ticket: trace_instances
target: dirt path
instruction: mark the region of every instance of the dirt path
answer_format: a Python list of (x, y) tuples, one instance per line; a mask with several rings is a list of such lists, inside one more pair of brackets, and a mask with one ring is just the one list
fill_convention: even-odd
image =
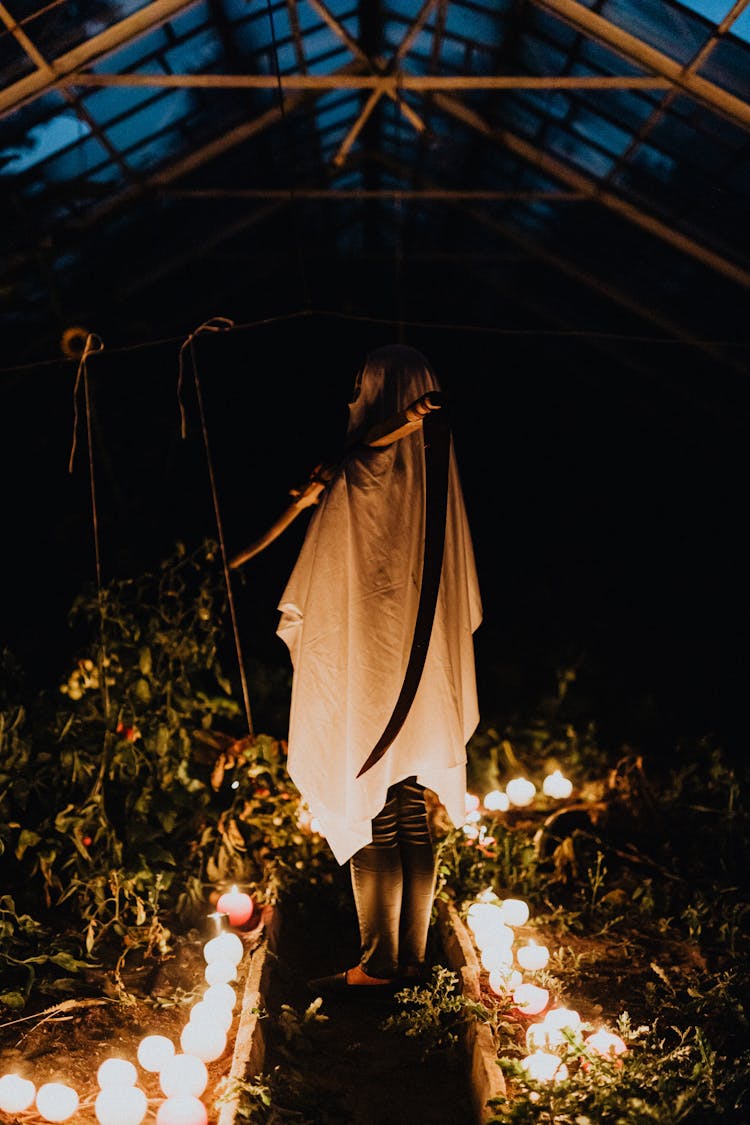
[[(348, 886), (348, 875), (345, 871), (333, 887), (325, 887), (283, 907), (277, 959), (269, 1001), (271, 1015), (264, 1071), (269, 1075), (277, 1066), (283, 1079), (275, 1085), (274, 1101), (300, 1113), (299, 1125), (326, 1125), (344, 1122), (348, 1125), (395, 1125), (408, 1122), (423, 1125), (467, 1125), (473, 1118), (470, 1089), (464, 1054), (461, 1050), (442, 1050), (422, 1058), (423, 1043), (398, 1031), (385, 1031), (382, 1024), (397, 1009), (394, 1001), (358, 997), (324, 1001), (318, 1013), (328, 1017), (301, 1036), (284, 1037), (283, 1004), (302, 1014), (314, 999), (305, 982), (312, 977), (339, 971), (355, 962), (358, 946), (357, 928)], [(442, 963), (439, 950), (430, 948), (431, 961)]]

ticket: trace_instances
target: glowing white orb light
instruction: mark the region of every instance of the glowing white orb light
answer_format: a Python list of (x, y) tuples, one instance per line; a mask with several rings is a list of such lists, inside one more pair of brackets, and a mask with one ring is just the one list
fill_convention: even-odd
[(503, 995), (514, 992), (523, 982), (522, 974), (517, 970), (509, 968), (505, 966), (499, 966), (490, 970), (488, 982), (491, 989), (496, 995)]
[(624, 1053), (627, 1049), (625, 1042), (621, 1037), (604, 1029), (601, 1029), (586, 1037), (585, 1044), (597, 1053), (605, 1057), (616, 1056)]
[(138, 1086), (122, 1084), (104, 1087), (96, 1098), (95, 1107), (95, 1115), (100, 1125), (141, 1125), (146, 1115), (148, 1108), (148, 1101), (145, 1093)]
[(545, 1021), (530, 1024), (526, 1032), (525, 1041), (528, 1052), (539, 1051), (546, 1051), (562, 1042), (563, 1036), (561, 1031), (548, 1027)]
[(517, 1008), (525, 1015), (535, 1015), (541, 1013), (547, 1006), (549, 1002), (549, 991), (529, 983), (523, 983), (513, 991), (513, 1001)]
[(9, 1073), (0, 1077), (0, 1109), (8, 1114), (21, 1112), (27, 1109), (33, 1104), (36, 1094), (36, 1088), (34, 1083), (16, 1074)]
[(580, 1015), (577, 1011), (563, 1007), (548, 1010), (543, 1021), (550, 1028), (562, 1031), (575, 1031), (579, 1029), (582, 1023)]
[(478, 948), (483, 951), (490, 946), (500, 946), (510, 950), (515, 938), (514, 931), (504, 923), (500, 906), (488, 903), (475, 903), (468, 909), (467, 922)]
[(206, 983), (210, 986), (222, 983), (229, 983), (237, 979), (237, 966), (233, 961), (215, 960), (206, 965), (204, 976)]
[(181, 1093), (189, 1094), (199, 1098), (206, 1088), (208, 1081), (208, 1071), (204, 1061), (196, 1056), (188, 1054), (176, 1053), (171, 1059), (166, 1062), (159, 1075), (160, 1085), (163, 1092), (168, 1098)]
[(198, 1098), (185, 1094), (179, 1094), (167, 1098), (158, 1109), (156, 1120), (156, 1125), (207, 1125), (208, 1119), (206, 1108)]
[(242, 941), (238, 935), (232, 932), (224, 931), (204, 944), (204, 957), (207, 965), (217, 960), (228, 961), (237, 966), (241, 960), (244, 950)]
[(546, 966), (549, 960), (549, 951), (547, 947), (543, 945), (539, 945), (531, 939), (527, 944), (518, 948), (516, 955), (517, 961), (522, 968), (528, 971), (540, 970)]
[(213, 1007), (228, 1008), (231, 1012), (236, 1004), (237, 997), (235, 991), (229, 983), (219, 983), (210, 987), (203, 993), (202, 1000), (209, 1006)]
[(508, 811), (510, 804), (510, 800), (507, 793), (497, 790), (492, 790), (486, 794), (483, 803), (486, 810), (502, 812)]
[(502, 921), (507, 925), (512, 927), (516, 927), (525, 925), (529, 918), (530, 912), (527, 903), (522, 900), (510, 898), (502, 901), (500, 905), (500, 909)]
[(70, 1119), (79, 1107), (79, 1095), (73, 1088), (61, 1083), (51, 1082), (43, 1084), (37, 1091), (35, 1102), (38, 1112), (46, 1121), (55, 1122), (62, 1122)]
[(206, 1063), (213, 1061), (221, 1057), (226, 1049), (227, 1043), (227, 1034), (217, 1022), (200, 1021), (189, 1021), (183, 1028), (180, 1039), (182, 1049), (185, 1054), (194, 1056)]
[(569, 1077), (567, 1068), (557, 1055), (543, 1051), (536, 1050), (522, 1061), (522, 1067), (533, 1080), (540, 1082), (561, 1081)]
[(570, 796), (572, 791), (572, 781), (564, 777), (560, 769), (556, 769), (545, 777), (542, 788), (545, 795), (556, 798), (566, 798)]
[(233, 1016), (231, 1010), (222, 1006), (208, 1004), (205, 1000), (201, 1000), (192, 1006), (190, 1013), (190, 1022), (196, 1022), (205, 1021), (210, 1022), (220, 1027), (225, 1033), (228, 1032), (233, 1021)]
[(137, 1055), (138, 1061), (142, 1068), (151, 1073), (160, 1073), (168, 1061), (175, 1056), (175, 1048), (171, 1039), (162, 1035), (155, 1034), (144, 1037), (138, 1046)]
[(530, 805), (536, 794), (536, 787), (531, 781), (523, 777), (519, 777), (511, 780), (506, 784), (506, 793), (511, 804), (518, 807), (524, 807)]
[(500, 944), (490, 944), (481, 951), (480, 960), (482, 967), (489, 972), (496, 968), (506, 967), (508, 969), (512, 967), (513, 959), (512, 950), (507, 946)]
[(117, 1057), (110, 1057), (102, 1062), (97, 1071), (97, 1079), (100, 1089), (116, 1086), (134, 1086), (138, 1076), (136, 1068), (130, 1061)]

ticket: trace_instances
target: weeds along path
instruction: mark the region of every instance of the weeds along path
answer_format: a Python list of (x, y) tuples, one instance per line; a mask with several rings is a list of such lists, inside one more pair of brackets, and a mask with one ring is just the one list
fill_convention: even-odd
[[(340, 970), (356, 963), (359, 941), (348, 881), (347, 867), (335, 874), (333, 885), (310, 886), (303, 897), (282, 904), (278, 951), (267, 1002), (266, 1049), (263, 1080), (283, 1121), (287, 1112), (298, 1125), (398, 1125), (402, 1122), (418, 1122), (422, 1125), (466, 1125), (474, 1118), (465, 1052), (458, 1047), (449, 1047), (423, 1057), (424, 1044), (399, 1032), (385, 1030), (382, 1025), (395, 1010), (395, 1002), (380, 998), (327, 999), (315, 1010), (309, 1011), (316, 998), (305, 985), (308, 979)], [(440, 963), (440, 949), (430, 948), (429, 957)]]

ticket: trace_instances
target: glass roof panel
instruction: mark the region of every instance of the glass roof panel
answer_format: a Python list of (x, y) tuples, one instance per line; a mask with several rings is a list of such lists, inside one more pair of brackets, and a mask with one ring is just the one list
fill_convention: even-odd
[(73, 144), (78, 144), (84, 136), (90, 132), (90, 128), (70, 110), (52, 117), (49, 121), (33, 126), (26, 134), (24, 145), (14, 151), (12, 148), (4, 151), (3, 156), (7, 162), (2, 165), (1, 173), (7, 175), (15, 175), (26, 171), (63, 149)]
[(169, 90), (163, 97), (153, 100), (149, 104), (106, 128), (106, 136), (115, 147), (123, 151), (138, 144), (175, 123), (190, 111), (192, 98), (189, 90), (185, 89)]
[(671, 58), (683, 63), (688, 63), (710, 34), (711, 30), (703, 20), (671, 3), (635, 3), (631, 0), (606, 0), (600, 9), (600, 15), (650, 46), (654, 47)]
[(750, 101), (750, 49), (744, 44), (729, 40), (721, 40), (716, 45), (704, 63), (700, 67), (700, 75), (738, 97)]

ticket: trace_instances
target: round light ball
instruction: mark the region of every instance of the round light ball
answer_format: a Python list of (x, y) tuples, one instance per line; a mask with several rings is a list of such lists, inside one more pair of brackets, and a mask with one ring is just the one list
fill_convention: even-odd
[(198, 1097), (205, 1091), (208, 1081), (208, 1073), (205, 1063), (195, 1055), (176, 1053), (164, 1066), (160, 1072), (160, 1085), (163, 1092), (168, 1098), (181, 1093)]
[(95, 1106), (95, 1115), (100, 1125), (141, 1125), (146, 1115), (148, 1108), (148, 1101), (145, 1093), (139, 1087), (121, 1084), (109, 1086), (102, 1089), (96, 1099)]
[(525, 925), (529, 918), (530, 912), (527, 903), (522, 900), (509, 898), (503, 901), (500, 906), (501, 917), (504, 923), (512, 927), (516, 927)]
[(36, 1088), (33, 1082), (15, 1074), (8, 1073), (0, 1077), (0, 1110), (9, 1114), (25, 1111), (33, 1104), (36, 1093)]
[(208, 1006), (225, 1009), (232, 1011), (236, 1004), (237, 997), (235, 991), (229, 983), (223, 982), (209, 987), (203, 994), (202, 999)]
[(180, 1041), (183, 1050), (187, 1055), (192, 1055), (206, 1063), (214, 1061), (222, 1056), (226, 1049), (227, 1041), (227, 1034), (218, 1024), (202, 1021), (189, 1021), (182, 1030)]
[(97, 1079), (100, 1089), (116, 1086), (134, 1086), (138, 1076), (136, 1068), (130, 1061), (120, 1058), (112, 1057), (103, 1061), (97, 1070)]
[(73, 1088), (61, 1083), (51, 1082), (43, 1084), (37, 1091), (35, 1102), (38, 1112), (46, 1121), (55, 1122), (62, 1122), (70, 1119), (79, 1107), (79, 1095)]
[(190, 1022), (208, 1022), (214, 1024), (222, 1029), (225, 1033), (228, 1032), (233, 1021), (232, 1011), (225, 1007), (208, 1004), (204, 999), (193, 1005), (190, 1014)]
[(492, 790), (486, 794), (483, 804), (486, 810), (504, 812), (509, 810), (510, 804), (510, 800), (507, 794), (499, 790)]
[(519, 777), (511, 780), (506, 784), (506, 793), (510, 801), (514, 806), (521, 807), (526, 807), (533, 801), (536, 794), (536, 786), (529, 780), (523, 777)]
[(538, 1082), (563, 1081), (569, 1076), (567, 1067), (556, 1054), (551, 1053), (541, 1050), (536, 1050), (522, 1061), (522, 1067), (530, 1077)]
[(210, 986), (222, 983), (229, 983), (237, 979), (237, 967), (233, 961), (227, 961), (219, 959), (211, 962), (206, 965), (204, 976), (206, 983)]
[(541, 1013), (547, 1006), (549, 1002), (549, 991), (529, 983), (524, 983), (513, 991), (513, 1001), (517, 1008), (525, 1015), (535, 1015)]
[(224, 931), (204, 944), (204, 957), (207, 964), (217, 960), (223, 960), (238, 965), (243, 956), (244, 948), (242, 941), (238, 935), (228, 931)]
[(144, 1037), (139, 1044), (137, 1054), (138, 1061), (142, 1068), (151, 1073), (160, 1073), (168, 1061), (175, 1056), (175, 1048), (173, 1042), (166, 1036), (155, 1034)]
[(206, 1108), (198, 1098), (184, 1094), (169, 1097), (161, 1105), (157, 1113), (156, 1125), (207, 1125), (208, 1119)]
[(587, 1036), (584, 1044), (604, 1057), (618, 1056), (627, 1050), (625, 1042), (621, 1037), (604, 1029), (601, 1029)]

